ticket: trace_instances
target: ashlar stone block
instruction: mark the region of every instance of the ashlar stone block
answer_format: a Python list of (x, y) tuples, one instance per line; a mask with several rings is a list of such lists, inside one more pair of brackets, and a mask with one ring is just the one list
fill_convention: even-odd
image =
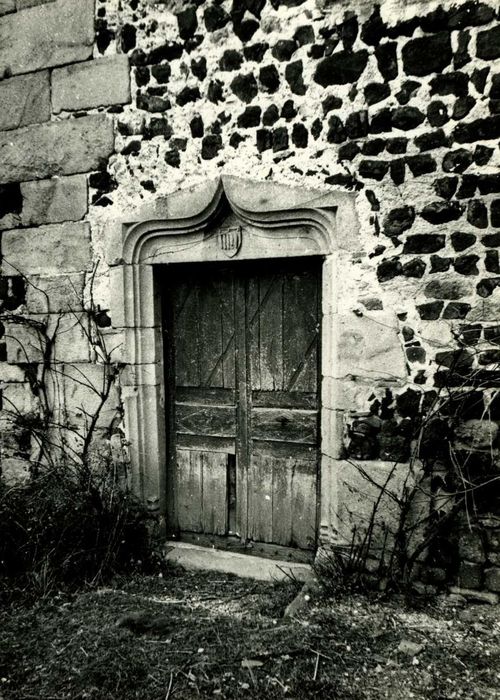
[(82, 308), (84, 281), (85, 276), (83, 272), (64, 275), (42, 276), (35, 275), (31, 277), (26, 292), (26, 306), (29, 313), (45, 314), (71, 310), (76, 311)]
[(35, 123), (44, 122), (50, 120), (50, 85), (48, 71), (42, 71), (37, 73), (15, 77), (0, 82), (0, 103), (3, 107), (0, 111), (0, 131), (15, 129)]
[(71, 425), (85, 426), (98, 411), (99, 413), (97, 427), (108, 427), (116, 416), (120, 406), (120, 401), (117, 386), (113, 384), (107, 400), (103, 403), (102, 395), (106, 380), (106, 373), (110, 370), (106, 366), (89, 363), (81, 363), (77, 364), (65, 365), (63, 373), (65, 404), (68, 420)]
[(3, 15), (13, 12), (16, 10), (16, 0), (0, 0), (0, 16)]
[(24, 127), (18, 130), (0, 133), (0, 161), (2, 165), (0, 172), (0, 183), (19, 182), (46, 178), (57, 175), (65, 175), (88, 172), (99, 168), (113, 151), (114, 145), (113, 123), (104, 115), (91, 115), (75, 120), (69, 120)]
[(398, 335), (397, 322), (394, 315), (384, 311), (358, 317), (354, 313), (337, 315), (337, 343), (334, 348), (335, 360), (333, 364), (336, 377), (341, 378), (345, 377), (369, 379), (382, 379), (388, 381), (399, 382), (407, 378), (406, 362)]
[(23, 206), (21, 214), (21, 224), (27, 226), (68, 221), (78, 221), (86, 215), (88, 208), (88, 195), (87, 180), (85, 175), (75, 175), (66, 177), (60, 177), (44, 180), (25, 182), (21, 184), (21, 191), (23, 199)]
[(91, 269), (90, 227), (88, 223), (68, 223), (44, 226), (37, 228), (16, 229), (2, 232), (2, 269), (4, 274), (23, 274), (28, 276), (33, 274), (48, 275), (72, 272), (79, 272)]
[(118, 55), (87, 62), (68, 66), (52, 71), (52, 106), (55, 113), (65, 110), (73, 110), (84, 109), (107, 105), (122, 104), (129, 103), (131, 98), (130, 87), (130, 79), (128, 57), (124, 55)]
[(7, 15), (0, 20), (0, 75), (9, 70), (11, 76), (35, 71), (45, 68), (85, 60), (92, 55), (94, 36), (94, 0), (59, 0), (27, 9), (22, 12)]

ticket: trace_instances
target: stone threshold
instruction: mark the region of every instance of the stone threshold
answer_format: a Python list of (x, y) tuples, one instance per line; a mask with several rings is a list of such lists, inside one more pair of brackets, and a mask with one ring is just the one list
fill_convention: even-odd
[(181, 542), (167, 541), (165, 549), (166, 553), (165, 557), (167, 561), (180, 565), (187, 569), (194, 570), (210, 570), (239, 576), (245, 578), (252, 578), (257, 580), (270, 581), (284, 580), (289, 577), (301, 582), (311, 581), (314, 577), (312, 567), (308, 564), (259, 557)]

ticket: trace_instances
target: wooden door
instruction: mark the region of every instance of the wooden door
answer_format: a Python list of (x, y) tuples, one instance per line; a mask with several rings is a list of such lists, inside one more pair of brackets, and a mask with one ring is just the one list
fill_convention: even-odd
[(319, 426), (320, 264), (316, 258), (282, 261), (165, 267), (166, 282), (163, 296), (169, 443), (168, 488), (169, 533), (185, 539), (280, 557), (305, 558), (316, 546)]

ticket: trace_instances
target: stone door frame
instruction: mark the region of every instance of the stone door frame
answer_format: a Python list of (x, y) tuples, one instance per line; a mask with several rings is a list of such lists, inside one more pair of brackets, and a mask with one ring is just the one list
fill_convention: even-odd
[[(164, 371), (159, 286), (155, 278), (161, 265), (173, 263), (227, 261), (234, 255), (234, 259), (260, 260), (264, 258), (322, 256), (321, 418), (319, 542), (335, 542), (337, 533), (336, 466), (341, 456), (342, 412), (336, 402), (335, 368), (338, 363), (336, 283), (339, 254), (356, 249), (359, 229), (352, 194), (338, 191), (318, 191), (286, 186), (270, 181), (252, 181), (233, 176), (223, 176), (219, 179), (207, 181), (201, 186), (178, 191), (161, 200), (161, 216), (121, 225), (122, 255), (112, 272), (114, 280), (111, 312), (115, 325), (124, 327), (127, 365), (122, 382), (126, 432), (130, 447), (132, 488), (148, 505), (149, 509), (164, 518), (166, 510), (166, 493), (167, 431), (165, 423)], [(237, 251), (225, 249), (217, 224), (228, 215), (229, 227), (241, 241)]]

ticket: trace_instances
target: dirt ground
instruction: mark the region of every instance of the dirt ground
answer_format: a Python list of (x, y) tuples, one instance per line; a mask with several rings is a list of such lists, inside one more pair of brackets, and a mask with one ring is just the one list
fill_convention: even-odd
[(270, 584), (205, 572), (187, 572), (177, 569), (163, 577), (139, 577), (117, 580), (109, 587), (43, 600), (34, 606), (12, 605), (0, 610), (0, 700), (29, 699), (168, 700), (178, 698), (350, 698), (431, 699), (474, 698), (486, 700), (500, 697), (500, 608), (493, 606), (459, 606), (451, 602), (409, 608), (399, 599), (352, 595), (333, 600), (314, 596), (306, 609), (293, 619), (283, 617), (284, 610), (300, 588), (292, 581)]

